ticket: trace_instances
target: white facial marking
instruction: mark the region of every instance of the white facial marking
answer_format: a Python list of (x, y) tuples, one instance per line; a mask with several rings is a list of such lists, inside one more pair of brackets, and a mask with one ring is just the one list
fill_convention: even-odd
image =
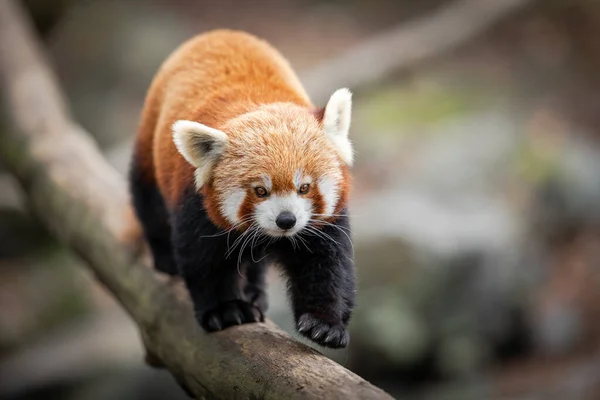
[(237, 189), (227, 195), (226, 195), (221, 205), (221, 213), (230, 223), (234, 224), (239, 222), (239, 211), (242, 204), (247, 193), (242, 189)]
[(339, 186), (337, 180), (332, 177), (328, 176), (323, 176), (318, 181), (318, 185), (319, 189), (324, 201), (324, 209), (323, 214), (330, 216), (335, 210), (335, 208), (339, 200)]
[(299, 169), (295, 171), (293, 179), (293, 182), (296, 188), (297, 189), (298, 189), (304, 184), (308, 184), (312, 183), (312, 179), (310, 176), (304, 175), (303, 170)]
[(272, 187), (272, 180), (270, 176), (266, 174), (263, 174), (262, 177), (264, 184), (265, 188), (269, 191), (271, 191)]
[[(256, 219), (259, 225), (268, 235), (276, 237), (285, 236), (292, 236), (301, 230), (307, 225), (312, 213), (312, 200), (304, 198), (295, 193), (291, 193), (283, 196), (273, 194), (266, 200), (258, 204), (255, 209)], [(296, 223), (294, 227), (288, 230), (283, 230), (276, 225), (276, 220), (280, 213), (285, 211), (293, 213), (296, 218)]]

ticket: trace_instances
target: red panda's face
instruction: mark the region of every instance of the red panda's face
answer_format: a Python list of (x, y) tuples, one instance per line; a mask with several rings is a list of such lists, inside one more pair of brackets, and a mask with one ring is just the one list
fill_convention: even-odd
[(243, 229), (252, 226), (271, 237), (292, 236), (313, 223), (333, 216), (345, 187), (342, 172), (343, 164), (315, 117), (307, 111), (293, 105), (276, 105), (265, 107), (232, 121), (223, 129), (228, 137), (228, 143), (212, 171), (210, 188), (221, 215), (232, 225), (238, 225)]
[[(326, 125), (328, 106), (325, 111), (324, 121), (319, 121), (310, 111), (292, 104), (279, 103), (263, 106), (257, 110), (231, 120), (218, 131), (193, 122), (181, 121), (174, 126), (175, 142), (183, 155), (196, 166), (197, 187), (202, 187), (206, 199), (207, 211), (224, 225), (241, 230), (251, 229), (272, 237), (292, 236), (304, 230), (309, 231), (328, 219), (334, 218), (346, 201), (349, 184), (346, 172), (351, 160), (351, 148), (347, 138), (347, 129), (343, 138), (331, 138), (332, 127)], [(344, 115), (328, 116), (337, 123), (346, 123)], [(348, 145), (341, 149), (338, 142)], [(200, 130), (207, 134), (194, 135)], [(177, 132), (187, 132), (185, 137)]]

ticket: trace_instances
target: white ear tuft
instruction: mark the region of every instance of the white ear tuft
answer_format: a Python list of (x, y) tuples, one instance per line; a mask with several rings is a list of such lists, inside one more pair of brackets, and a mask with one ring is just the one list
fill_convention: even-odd
[(323, 124), (325, 132), (336, 148), (340, 156), (345, 163), (350, 166), (353, 162), (353, 152), (352, 145), (348, 137), (351, 119), (352, 97), (350, 90), (346, 88), (342, 88), (333, 93), (325, 108), (323, 120)]
[(196, 168), (196, 184), (199, 189), (205, 183), (213, 166), (217, 159), (222, 154), (227, 141), (227, 137), (225, 133), (221, 131), (196, 122), (184, 120), (178, 120), (172, 126), (174, 143), (181, 155), (192, 165)]

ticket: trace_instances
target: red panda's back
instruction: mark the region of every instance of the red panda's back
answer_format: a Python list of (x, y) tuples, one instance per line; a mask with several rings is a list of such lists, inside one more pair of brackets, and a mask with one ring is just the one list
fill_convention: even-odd
[(174, 121), (181, 119), (194, 120), (217, 129), (230, 119), (260, 104), (278, 102), (291, 102), (311, 108), (311, 103), (299, 80), (283, 56), (267, 43), (244, 32), (224, 30), (216, 30), (194, 37), (180, 46), (164, 63), (154, 79), (147, 96), (136, 147), (148, 180), (155, 180), (169, 208), (174, 205), (182, 192), (193, 183), (193, 169), (177, 151), (172, 139), (171, 127)]

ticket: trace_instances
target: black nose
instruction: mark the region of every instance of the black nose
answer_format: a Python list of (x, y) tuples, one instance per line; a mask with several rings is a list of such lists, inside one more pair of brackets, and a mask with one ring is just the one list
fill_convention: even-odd
[(283, 211), (285, 212), (280, 213), (278, 217), (276, 219), (276, 223), (279, 228), (284, 229), (290, 229), (295, 226), (296, 222), (296, 218), (294, 214), (288, 211)]

